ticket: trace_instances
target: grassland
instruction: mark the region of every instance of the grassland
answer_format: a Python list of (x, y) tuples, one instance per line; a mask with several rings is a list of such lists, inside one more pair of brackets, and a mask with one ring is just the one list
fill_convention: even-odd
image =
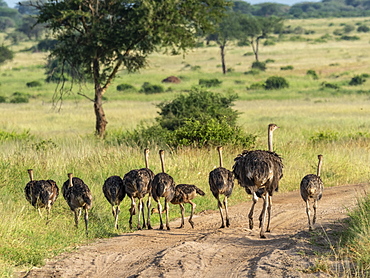
[[(261, 47), (260, 60), (274, 60), (268, 64), (268, 70), (257, 75), (245, 74), (253, 61), (250, 48), (231, 44), (227, 49), (226, 63), (234, 71), (223, 76), (220, 68), (219, 49), (215, 46), (203, 47), (192, 50), (185, 56), (167, 56), (157, 53), (150, 56), (148, 67), (135, 75), (121, 72), (107, 93), (104, 106), (108, 121), (108, 131), (134, 129), (141, 123), (151, 124), (158, 113), (156, 103), (169, 100), (198, 84), (200, 78), (217, 78), (223, 82), (221, 86), (209, 89), (223, 94), (237, 93), (240, 99), (235, 102), (235, 109), (240, 112), (239, 123), (247, 132), (257, 135), (257, 148), (266, 148), (267, 126), (271, 121), (282, 127), (275, 132), (275, 150), (284, 158), (284, 177), (281, 183), (281, 191), (297, 190), (302, 176), (315, 171), (317, 154), (325, 155), (322, 176), (326, 186), (369, 182), (370, 176), (370, 116), (370, 81), (358, 86), (347, 85), (353, 76), (361, 74), (370, 74), (370, 34), (357, 34), (361, 40), (353, 41), (336, 40), (332, 33), (347, 23), (354, 24), (368, 22), (369, 18), (350, 18), (289, 21), (286, 25), (301, 26), (307, 30), (315, 30), (313, 34), (301, 35), (299, 40), (292, 41), (292, 35), (283, 35), (274, 45)], [(142, 149), (108, 144), (93, 137), (95, 122), (92, 103), (85, 98), (76, 94), (77, 90), (90, 95), (93, 90), (91, 85), (73, 88), (72, 93), (66, 96), (62, 105), (53, 106), (52, 101), (56, 84), (46, 84), (43, 67), (45, 54), (22, 52), (29, 44), (12, 47), (17, 52), (14, 61), (1, 66), (0, 84), (0, 95), (10, 97), (15, 92), (29, 93), (32, 97), (29, 103), (16, 104), (0, 103), (0, 131), (15, 135), (1, 138), (0, 168), (2, 173), (0, 182), (0, 276), (11, 276), (15, 270), (43, 264), (43, 259), (100, 237), (107, 237), (128, 231), (128, 214), (129, 202), (127, 198), (123, 201), (119, 231), (114, 230), (110, 208), (101, 191), (104, 180), (111, 175), (122, 175), (131, 169), (143, 166)], [(94, 206), (90, 215), (91, 231), (87, 239), (82, 228), (76, 231), (73, 225), (73, 217), (61, 195), (53, 208), (51, 221), (48, 225), (24, 199), (23, 189), (28, 180), (27, 171), (30, 167), (34, 169), (36, 179), (54, 179), (60, 187), (67, 178), (68, 171), (81, 178), (91, 187), (94, 198)], [(173, 151), (164, 146), (151, 146), (150, 165), (154, 172), (159, 172), (158, 149), (166, 148), (166, 168), (176, 181), (183, 183), (193, 183), (208, 192), (208, 172), (219, 164), (215, 149), (184, 149)], [(180, 76), (183, 81), (179, 84), (163, 85), (169, 92), (158, 94), (123, 93), (116, 90), (116, 85), (123, 83), (131, 84), (139, 89), (144, 82), (157, 84), (170, 75)], [(251, 84), (263, 81), (272, 75), (286, 77), (291, 87), (278, 91), (248, 90)], [(216, 208), (216, 204), (210, 193), (204, 198), (197, 199), (197, 211)], [(231, 168), (234, 158), (241, 150), (226, 146), (224, 157), (225, 166)], [(230, 201), (231, 205), (247, 199), (246, 194), (237, 186)], [(35, 80), (42, 82), (42, 87), (27, 88), (26, 83)], [(340, 86), (339, 90), (323, 88), (322, 81)], [(315, 70), (320, 78), (316, 80), (306, 75), (307, 70)], [(281, 66), (293, 65), (293, 70), (280, 70)], [(178, 217), (178, 211), (172, 210), (171, 217)], [(328, 34), (332, 37), (324, 41), (320, 38)]]

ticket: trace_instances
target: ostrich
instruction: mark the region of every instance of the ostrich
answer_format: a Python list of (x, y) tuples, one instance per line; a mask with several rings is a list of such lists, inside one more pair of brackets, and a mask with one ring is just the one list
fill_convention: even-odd
[(165, 172), (164, 165), (164, 151), (160, 149), (159, 154), (162, 168), (162, 172), (155, 175), (152, 182), (152, 196), (154, 200), (158, 203), (158, 211), (160, 219), (160, 229), (163, 230), (162, 211), (162, 207), (160, 202), (160, 198), (163, 197), (165, 200), (165, 204), (166, 222), (166, 226), (167, 230), (170, 230), (169, 223), (169, 203), (173, 198), (175, 194), (175, 183), (172, 177)]
[(213, 170), (209, 173), (209, 181), (210, 189), (212, 193), (217, 200), (219, 209), (221, 216), (222, 224), (220, 228), (225, 228), (225, 223), (224, 218), (222, 210), (222, 204), (220, 200), (220, 195), (223, 194), (224, 196), (223, 204), (225, 209), (226, 223), (226, 227), (230, 227), (230, 223), (228, 214), (227, 199), (231, 196), (232, 192), (234, 186), (233, 173), (229, 170), (223, 167), (222, 152), (222, 147), (221, 146), (217, 147), (217, 151), (218, 149), (220, 167)]
[[(302, 198), (306, 204), (306, 211), (308, 218), (309, 231), (313, 230), (312, 225), (314, 225), (316, 221), (316, 216), (317, 202), (322, 198), (323, 190), (323, 183), (320, 177), (323, 156), (318, 154), (318, 159), (317, 174), (309, 174), (304, 177), (301, 182), (300, 187), (300, 191)], [(314, 214), (313, 219), (311, 225), (310, 214), (311, 214), (309, 204), (309, 199), (313, 199), (313, 204)]]
[(119, 176), (113, 175), (115, 176), (111, 176), (105, 180), (102, 190), (106, 198), (111, 205), (112, 207), (112, 213), (115, 220), (114, 228), (118, 229), (118, 215), (120, 212), (120, 207), (119, 209), (120, 204), (126, 195), (126, 193), (122, 178)]
[(75, 225), (78, 229), (79, 219), (83, 208), (85, 212), (84, 218), (85, 222), (86, 235), (88, 232), (88, 211), (92, 206), (92, 195), (89, 187), (85, 184), (83, 180), (77, 177), (73, 177), (73, 173), (68, 173), (68, 180), (64, 182), (62, 189), (63, 193), (63, 196), (70, 208), (74, 213), (75, 221)]
[[(172, 204), (177, 204), (181, 207), (180, 208), (182, 219), (181, 224), (179, 228), (183, 228), (185, 223), (184, 218), (185, 210), (184, 205), (185, 203), (189, 203), (191, 205), (192, 209), (190, 217), (188, 221), (192, 227), (193, 229), (194, 227), (194, 223), (192, 220), (196, 206), (196, 204), (192, 201), (197, 195), (204, 196), (205, 194), (203, 191), (194, 185), (190, 184), (180, 184), (175, 187), (175, 191), (173, 199), (171, 201)], [(159, 213), (158, 209), (154, 208), (153, 207), (152, 212), (153, 213)], [(166, 211), (162, 211), (162, 213), (164, 212)]]
[(30, 180), (26, 185), (24, 189), (26, 200), (33, 206), (37, 209), (40, 216), (42, 217), (41, 211), (40, 209), (45, 207), (47, 211), (47, 220), (49, 220), (50, 211), (52, 206), (56, 200), (59, 194), (59, 189), (55, 181), (51, 180), (39, 180), (35, 181), (33, 178), (33, 170), (28, 168), (28, 175), (29, 173)]
[[(248, 217), (249, 217), (249, 225), (250, 229), (253, 229), (253, 212), (259, 196), (264, 200), (262, 212), (259, 218), (260, 222), (260, 238), (266, 238), (265, 231), (270, 233), (270, 222), (271, 216), (272, 196), (274, 191), (278, 191), (279, 182), (283, 175), (282, 171), (283, 165), (281, 157), (273, 151), (273, 131), (279, 127), (274, 124), (269, 124), (268, 129), (268, 151), (263, 150), (245, 151), (234, 159), (235, 163), (233, 167), (233, 172), (240, 185), (245, 188), (246, 192), (252, 195), (253, 201)], [(264, 226), (266, 218), (266, 212), (268, 215), (268, 221), (266, 231)]]
[[(152, 229), (150, 221), (151, 192), (151, 182), (154, 177), (154, 173), (149, 169), (148, 162), (149, 149), (146, 148), (144, 151), (145, 164), (145, 168), (137, 169), (132, 170), (125, 174), (123, 180), (127, 196), (131, 199), (130, 215), (129, 224), (132, 230), (132, 218), (136, 213), (136, 207), (135, 198), (139, 199), (138, 200), (138, 223), (137, 228), (140, 230), (147, 227), (148, 225), (148, 229)], [(144, 206), (143, 198), (148, 194), (147, 206), (148, 210), (148, 218), (147, 225), (145, 221)], [(143, 225), (141, 228), (141, 214), (143, 218)]]

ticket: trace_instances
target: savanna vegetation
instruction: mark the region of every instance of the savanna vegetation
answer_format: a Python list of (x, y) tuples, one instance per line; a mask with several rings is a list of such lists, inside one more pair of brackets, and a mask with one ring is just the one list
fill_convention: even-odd
[[(251, 68), (255, 58), (250, 45), (243, 45), (231, 39), (226, 49), (227, 68), (225, 75), (221, 69), (219, 44), (212, 41), (207, 45), (205, 40), (199, 38), (199, 47), (189, 50), (186, 55), (167, 55), (157, 51), (149, 55), (147, 67), (133, 74), (121, 69), (103, 99), (108, 124), (105, 138), (94, 137), (94, 118), (93, 103), (83, 96), (95, 91), (91, 82), (76, 85), (60, 99), (54, 82), (46, 82), (45, 68), (47, 53), (31, 51), (39, 42), (33, 39), (14, 44), (0, 32), (0, 41), (14, 52), (14, 57), (0, 65), (0, 143), (2, 151), (0, 157), (1, 176), (0, 185), (0, 276), (9, 277), (17, 270), (42, 265), (44, 259), (98, 238), (108, 237), (131, 231), (128, 226), (129, 202), (126, 197), (121, 206), (120, 229), (114, 231), (110, 208), (101, 191), (104, 180), (111, 175), (123, 175), (130, 170), (144, 165), (142, 150), (144, 146), (150, 148), (150, 167), (155, 172), (160, 171), (158, 149), (166, 149), (166, 169), (177, 182), (195, 184), (208, 193), (208, 173), (219, 164), (214, 146), (220, 141), (210, 144), (170, 144), (163, 140), (156, 140), (160, 130), (169, 123), (161, 118), (175, 100), (182, 100), (198, 91), (210, 98), (220, 99), (238, 113), (228, 113), (240, 133), (249, 139), (248, 148), (267, 148), (267, 125), (273, 121), (281, 128), (275, 132), (275, 149), (283, 158), (285, 167), (280, 192), (298, 190), (300, 179), (307, 173), (315, 172), (317, 154), (324, 154), (322, 178), (326, 187), (347, 184), (368, 183), (370, 159), (370, 119), (368, 115), (370, 108), (370, 57), (369, 53), (370, 35), (357, 29), (368, 24), (370, 19), (366, 17), (345, 18), (285, 20), (285, 30), (295, 30), (277, 35), (272, 33), (267, 42), (260, 45), (259, 60), (265, 69)], [(51, 220), (48, 224), (25, 199), (23, 189), (28, 180), (27, 171), (30, 167), (34, 170), (36, 179), (54, 179), (60, 188), (70, 172), (83, 179), (91, 188), (95, 200), (90, 215), (90, 232), (87, 238), (83, 229), (76, 230), (73, 224), (73, 216), (61, 195), (53, 207)], [(352, 275), (369, 273), (368, 224), (369, 208), (367, 199), (360, 202), (359, 211), (351, 214), (341, 250), (335, 253), (354, 262)], [(209, 119), (198, 119), (190, 123), (185, 118), (182, 123), (181, 138), (188, 138), (206, 126), (212, 131), (216, 128)], [(229, 142), (222, 142), (224, 146), (224, 163), (227, 168), (232, 168), (233, 158), (245, 147)], [(206, 193), (206, 197), (197, 199), (197, 211), (217, 209), (212, 195)], [(231, 205), (250, 198), (237, 185), (230, 200)], [(161, 83), (168, 76), (177, 76), (181, 83)], [(177, 210), (171, 210), (171, 218), (179, 217)], [(64, 86), (72, 86), (68, 79)]]

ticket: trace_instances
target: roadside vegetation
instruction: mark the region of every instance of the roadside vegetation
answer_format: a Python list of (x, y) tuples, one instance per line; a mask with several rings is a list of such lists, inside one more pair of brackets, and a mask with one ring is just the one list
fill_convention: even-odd
[[(281, 127), (275, 133), (274, 148), (283, 158), (285, 167), (280, 192), (297, 190), (303, 175), (315, 172), (317, 154), (325, 155), (322, 178), (326, 187), (369, 182), (370, 144), (370, 81), (369, 34), (353, 30), (352, 36), (358, 36), (360, 40), (347, 40), (333, 33), (347, 25), (359, 26), (368, 24), (369, 18), (291, 19), (284, 24), (294, 31), (299, 27), (306, 31), (299, 34), (294, 33), (271, 36), (276, 43), (261, 46), (259, 60), (265, 62), (266, 70), (251, 69), (255, 58), (250, 48), (231, 42), (226, 51), (228, 70), (225, 75), (220, 69), (219, 48), (216, 43), (202, 44), (184, 56), (169, 56), (159, 53), (150, 54), (148, 67), (137, 73), (119, 72), (103, 101), (108, 122), (107, 135), (103, 140), (94, 136), (94, 116), (91, 102), (81, 95), (93, 91), (92, 83), (74, 87), (61, 101), (55, 89), (55, 83), (45, 82), (45, 53), (26, 51), (38, 42), (30, 41), (11, 46), (14, 56), (12, 61), (3, 63), (0, 67), (0, 143), (1, 147), (0, 162), (1, 175), (0, 186), (0, 277), (11, 277), (14, 271), (42, 265), (45, 259), (99, 238), (109, 237), (128, 232), (129, 202), (126, 197), (121, 206), (120, 230), (114, 230), (110, 208), (101, 191), (104, 180), (111, 175), (123, 175), (132, 169), (144, 166), (143, 147), (150, 147), (149, 165), (154, 172), (160, 171), (158, 152), (162, 148), (166, 150), (166, 169), (177, 182), (195, 184), (207, 193), (205, 197), (197, 199), (197, 212), (208, 209), (218, 209), (208, 188), (208, 173), (219, 164), (215, 145), (222, 143), (224, 147), (224, 165), (230, 169), (233, 164), (233, 158), (245, 148), (267, 148), (267, 125), (272, 122)], [(181, 140), (172, 145), (164, 140), (155, 140), (160, 132), (159, 125), (166, 126), (161, 115), (175, 99), (185, 101), (192, 92), (200, 92), (210, 97), (221, 96), (236, 115), (234, 123), (250, 144), (245, 145), (229, 144), (223, 140), (208, 144), (190, 145)], [(34, 168), (35, 179), (54, 179), (60, 188), (70, 172), (83, 179), (91, 188), (94, 198), (94, 204), (90, 214), (90, 234), (86, 237), (83, 229), (76, 230), (73, 225), (73, 216), (61, 194), (53, 207), (51, 220), (48, 224), (26, 200), (23, 191), (28, 180), (27, 171)], [(349, 213), (348, 234), (343, 235), (341, 250), (351, 262), (348, 276), (369, 273), (369, 209), (368, 198), (359, 202), (359, 209)], [(213, 131), (220, 130), (208, 118), (189, 123), (184, 117), (180, 140), (206, 127)], [(236, 186), (229, 205), (250, 199), (240, 187)], [(177, 76), (181, 83), (161, 83), (168, 76)], [(179, 217), (178, 211), (173, 208), (171, 218)], [(229, 109), (225, 115), (235, 115)], [(6, 43), (4, 35), (0, 33), (0, 38)], [(157, 86), (164, 87), (159, 93)], [(141, 142), (137, 146), (132, 141)]]

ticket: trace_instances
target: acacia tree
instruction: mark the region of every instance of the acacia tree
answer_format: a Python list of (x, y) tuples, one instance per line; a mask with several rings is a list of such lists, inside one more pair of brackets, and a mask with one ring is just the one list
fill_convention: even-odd
[(83, 75), (88, 75), (92, 78), (94, 85), (94, 97), (85, 96), (93, 102), (96, 119), (96, 135), (103, 138), (106, 129), (107, 121), (103, 108), (102, 98), (119, 70), (123, 68), (129, 71), (135, 71), (145, 66), (148, 55), (162, 47), (165, 51), (173, 53), (180, 53), (195, 45), (197, 32), (208, 32), (223, 14), (229, 0), (163, 0), (157, 1), (141, 0), (49, 0), (43, 3), (32, 3), (38, 10), (37, 18), (38, 23), (45, 24), (58, 41), (57, 45), (50, 55), (63, 63), (68, 63), (71, 67), (84, 70)]
[(226, 74), (227, 70), (226, 66), (225, 57), (226, 53), (225, 52), (227, 44), (231, 41), (240, 37), (240, 33), (239, 14), (234, 12), (229, 12), (218, 25), (215, 32), (207, 36), (207, 40), (214, 41), (219, 45), (221, 58), (222, 70), (223, 74)]
[(260, 40), (267, 39), (270, 34), (274, 32), (277, 32), (282, 29), (283, 25), (283, 19), (278, 17), (273, 16), (269, 17), (263, 17), (245, 16), (240, 20), (241, 28), (242, 32), (249, 42), (251, 46), (257, 62), (259, 61), (259, 50)]

